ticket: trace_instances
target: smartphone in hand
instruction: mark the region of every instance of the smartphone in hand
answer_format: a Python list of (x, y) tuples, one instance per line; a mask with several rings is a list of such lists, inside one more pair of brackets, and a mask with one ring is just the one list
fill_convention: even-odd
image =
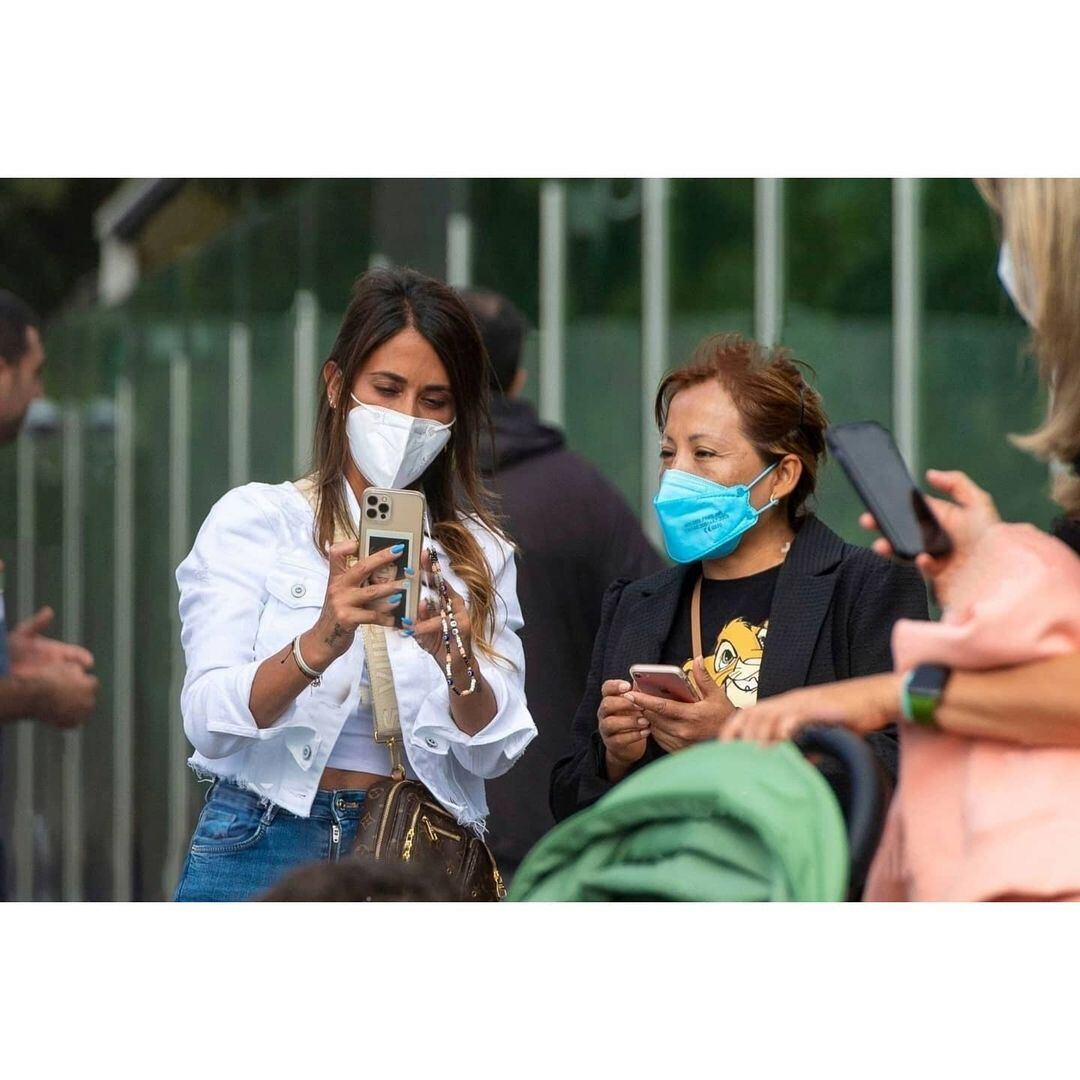
[(636, 664), (629, 667), (634, 690), (649, 695), (688, 704), (701, 700), (701, 695), (695, 682), (681, 669), (672, 665), (656, 665)]
[(830, 451), (839, 463), (899, 558), (912, 560), (922, 551), (939, 558), (952, 550), (951, 543), (922, 494), (916, 486), (889, 431), (872, 420), (833, 426), (826, 430), (826, 441)]
[[(371, 487), (364, 490), (360, 498), (361, 515), (359, 552), (365, 557), (398, 544), (403, 544), (405, 549), (401, 556), (372, 575), (369, 584), (397, 581), (403, 598), (393, 610), (395, 627), (401, 628), (403, 615), (416, 622), (420, 595), (420, 561), (422, 552), (425, 499), (421, 492)], [(410, 578), (405, 578), (405, 567), (412, 567), (417, 572)]]

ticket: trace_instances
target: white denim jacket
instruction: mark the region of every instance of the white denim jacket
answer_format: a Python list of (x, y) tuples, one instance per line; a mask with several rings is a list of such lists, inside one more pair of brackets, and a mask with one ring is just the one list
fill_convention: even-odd
[[(196, 750), (189, 762), (195, 770), (231, 778), (297, 815), (308, 816), (323, 769), (357, 694), (364, 663), (363, 635), (357, 634), (350, 649), (327, 669), (319, 686), (308, 686), (270, 727), (258, 728), (248, 706), (251, 688), (259, 664), (316, 623), (329, 579), (327, 562), (314, 545), (312, 508), (291, 482), (275, 485), (253, 483), (228, 491), (209, 512), (191, 552), (176, 570), (186, 670), (180, 703), (186, 735)], [(524, 695), (524, 653), (517, 631), (524, 625), (516, 592), (516, 570), (511, 546), (482, 527), (468, 523), (491, 566), (497, 597), (494, 651), (511, 662), (505, 665), (476, 652), (473, 659), (492, 689), (497, 705), (496, 717), (474, 737), (464, 733), (452, 722), (446, 677), (436, 660), (411, 640), (392, 632), (386, 634), (406, 753), (411, 769), (460, 823), (482, 829), (487, 809), (483, 780), (504, 774), (537, 734)], [(436, 542), (446, 580), (465, 598), (468, 592)]]

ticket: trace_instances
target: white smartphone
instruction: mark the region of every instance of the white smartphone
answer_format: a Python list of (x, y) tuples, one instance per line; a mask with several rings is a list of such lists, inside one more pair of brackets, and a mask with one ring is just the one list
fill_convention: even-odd
[[(395, 626), (401, 628), (403, 616), (416, 623), (421, 587), (420, 562), (423, 544), (423, 534), (426, 500), (421, 492), (370, 487), (364, 490), (360, 498), (361, 518), (359, 553), (365, 557), (398, 544), (405, 544), (405, 550), (397, 560), (376, 572), (369, 580), (369, 585), (397, 580), (401, 585), (402, 599), (393, 610)], [(416, 572), (407, 580), (404, 572), (408, 566)]]
[(636, 664), (629, 667), (634, 689), (642, 693), (688, 704), (701, 700), (701, 695), (695, 682), (681, 669), (672, 665), (658, 665)]

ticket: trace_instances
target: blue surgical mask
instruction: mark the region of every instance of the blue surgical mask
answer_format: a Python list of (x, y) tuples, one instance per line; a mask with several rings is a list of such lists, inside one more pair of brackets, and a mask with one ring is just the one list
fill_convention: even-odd
[(766, 468), (747, 485), (726, 486), (693, 474), (670, 468), (664, 473), (659, 491), (653, 500), (668, 555), (677, 562), (686, 564), (701, 560), (723, 558), (735, 551), (743, 534), (756, 524), (761, 513), (776, 505), (779, 500), (773, 499), (758, 511), (750, 504), (750, 491), (759, 481), (776, 467), (775, 463)]

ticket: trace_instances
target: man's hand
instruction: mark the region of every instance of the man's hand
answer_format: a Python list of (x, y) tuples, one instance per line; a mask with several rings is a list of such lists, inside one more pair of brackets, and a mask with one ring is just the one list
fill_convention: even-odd
[(29, 715), (47, 724), (63, 729), (74, 728), (85, 722), (95, 705), (100, 681), (89, 672), (94, 662), (93, 655), (85, 648), (44, 637), (43, 632), (54, 620), (52, 608), (44, 607), (32, 616), (16, 625), (8, 634), (12, 678), (19, 681), (28, 691)]
[(804, 727), (817, 723), (841, 725), (861, 734), (886, 727), (900, 718), (901, 675), (886, 673), (840, 681), (825, 685), (797, 689), (765, 700), (749, 708), (736, 711), (725, 724), (720, 735), (722, 742), (739, 739), (770, 743), (791, 739)]
[(68, 661), (60, 661), (40, 666), (26, 680), (33, 688), (36, 705), (33, 711), (34, 717), (44, 723), (63, 729), (75, 728), (85, 722), (95, 705), (99, 681), (79, 664)]
[(624, 696), (640, 709), (653, 738), (666, 751), (670, 753), (717, 736), (723, 724), (734, 710), (724, 691), (706, 672), (702, 657), (694, 659), (692, 677), (702, 695), (703, 699), (690, 705), (633, 691)]
[(94, 665), (93, 655), (84, 647), (69, 644), (42, 636), (54, 619), (54, 611), (49, 607), (43, 607), (31, 617), (18, 623), (8, 634), (8, 646), (13, 676), (32, 676), (40, 668), (59, 663), (69, 663), (77, 665), (86, 671)]

